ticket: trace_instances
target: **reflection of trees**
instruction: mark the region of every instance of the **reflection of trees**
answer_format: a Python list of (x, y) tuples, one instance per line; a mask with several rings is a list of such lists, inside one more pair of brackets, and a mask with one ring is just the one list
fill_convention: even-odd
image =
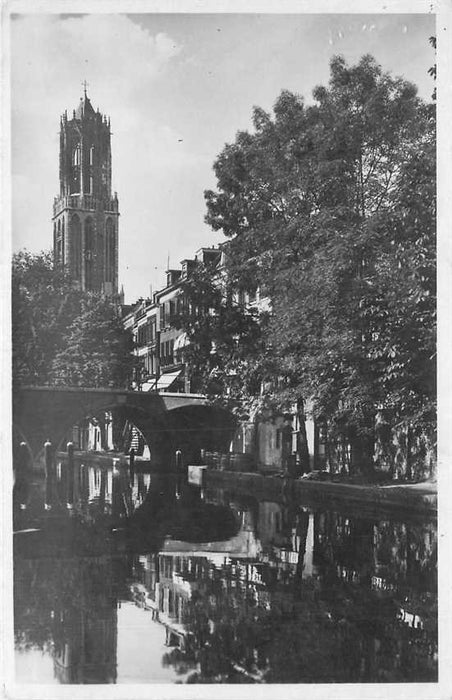
[(127, 530), (128, 538), (135, 551), (137, 547), (142, 551), (159, 551), (166, 537), (187, 542), (200, 542), (226, 540), (236, 534), (240, 528), (233, 510), (227, 506), (208, 503), (201, 499), (200, 490), (188, 484), (186, 480), (175, 476), (164, 476), (152, 475), (150, 487), (143, 504), (135, 512), (128, 523)]
[[(262, 596), (262, 605), (253, 593), (252, 587), (229, 590), (226, 596), (221, 581), (204, 581), (204, 591), (194, 594), (186, 606), (185, 625), (192, 634), (192, 658), (199, 663), (197, 682), (242, 682), (247, 680), (272, 683), (327, 682), (395, 682), (411, 680), (435, 681), (436, 667), (434, 656), (435, 638), (428, 629), (420, 630), (410, 628), (398, 621), (398, 608), (394, 600), (380, 599), (371, 590), (339, 581), (335, 584), (330, 580), (326, 588), (311, 577), (303, 581), (301, 595), (295, 596), (291, 590), (273, 592), (268, 597)], [(429, 611), (433, 620), (436, 612), (433, 608)]]
[(173, 667), (178, 676), (184, 676), (196, 668), (196, 662), (194, 656), (190, 652), (186, 653), (182, 652), (179, 648), (175, 647), (169, 652), (164, 654), (162, 658), (162, 665), (165, 667)]
[[(191, 661), (198, 663), (198, 672), (190, 677), (191, 682), (230, 682), (391, 682), (436, 680), (436, 621), (435, 574), (427, 575), (428, 570), (434, 570), (436, 561), (435, 528), (430, 524), (402, 526), (398, 523), (374, 523), (368, 520), (325, 513), (315, 515), (314, 569), (305, 570), (309, 513), (302, 509), (294, 513), (290, 528), (281, 509), (266, 504), (267, 520), (260, 519), (260, 528), (267, 540), (265, 563), (232, 561), (222, 566), (206, 565), (200, 573), (197, 589), (185, 604), (184, 624), (192, 636)], [(385, 559), (388, 575), (397, 585), (384, 589), (375, 583), (381, 573), (382, 541), (392, 541), (391, 556)], [(289, 566), (286, 558), (278, 560), (290, 543), (298, 548), (298, 564)], [(241, 568), (247, 571), (250, 567), (259, 572), (258, 578), (236, 575)], [(182, 651), (175, 654), (180, 665)], [(273, 532), (267, 523), (271, 521), (275, 526)]]
[(375, 530), (375, 543), (374, 552), (376, 569), (379, 575), (384, 577), (388, 582), (401, 587), (420, 591), (435, 590), (437, 573), (436, 562), (437, 555), (436, 536), (436, 528), (434, 523), (428, 523), (422, 525), (412, 524), (408, 526), (402, 523), (381, 522)]

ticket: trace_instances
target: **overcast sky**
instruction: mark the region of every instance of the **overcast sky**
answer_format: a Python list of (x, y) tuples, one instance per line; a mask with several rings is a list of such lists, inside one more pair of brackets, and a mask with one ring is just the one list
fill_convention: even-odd
[(253, 104), (270, 110), (282, 88), (298, 92), (309, 101), (314, 86), (328, 82), (330, 57), (340, 53), (352, 64), (364, 53), (372, 53), (385, 69), (415, 82), (422, 97), (429, 100), (434, 86), (427, 71), (436, 59), (427, 39), (435, 32), (433, 15), (322, 15), (152, 14), (16, 15), (12, 23), (11, 50), (12, 158), (12, 196), (13, 250), (26, 247), (34, 252), (52, 247), (52, 198), (59, 193), (58, 173), (59, 119), (65, 108), (70, 115), (82, 96), (82, 81), (86, 79), (92, 105), (112, 119), (113, 189), (118, 191), (120, 210), (120, 252), (119, 275), (128, 303), (162, 286), (169, 254), (171, 268), (200, 248), (224, 240), (204, 224), (204, 189), (215, 187), (212, 164), (226, 142), (233, 141), (237, 130), (249, 128)]

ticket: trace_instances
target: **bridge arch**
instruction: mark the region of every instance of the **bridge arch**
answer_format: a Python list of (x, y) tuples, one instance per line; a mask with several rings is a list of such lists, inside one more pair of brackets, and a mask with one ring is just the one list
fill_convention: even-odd
[(56, 449), (60, 448), (70, 429), (86, 417), (95, 416), (104, 411), (113, 411), (128, 418), (142, 433), (154, 454), (154, 460), (167, 464), (181, 440), (185, 447), (187, 459), (192, 459), (203, 445), (208, 448), (220, 450), (226, 448), (231, 438), (234, 423), (230, 414), (223, 409), (213, 406), (203, 396), (182, 394), (162, 394), (111, 389), (47, 387), (23, 387), (13, 391), (13, 423), (18, 434), (22, 435), (29, 446), (35, 462), (39, 461), (45, 440), (50, 440)]
[(172, 439), (176, 448), (181, 450), (184, 463), (198, 463), (201, 449), (224, 452), (228, 450), (237, 423), (231, 413), (221, 407), (210, 405), (197, 405), (195, 406), (182, 406), (171, 409), (167, 412), (168, 426), (172, 434)]

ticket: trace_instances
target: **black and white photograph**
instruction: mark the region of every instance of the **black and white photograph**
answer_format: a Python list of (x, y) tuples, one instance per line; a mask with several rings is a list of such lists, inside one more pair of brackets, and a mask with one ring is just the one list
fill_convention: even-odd
[(3, 41), (2, 417), (5, 698), (450, 698), (450, 566), (442, 566), (451, 465), (438, 447), (438, 387), (443, 441), (450, 430), (451, 376), (440, 371), (437, 310), (441, 337), (450, 356), (450, 333), (441, 333), (441, 281), (452, 274), (441, 218), (450, 178), (438, 186), (439, 165), (451, 158), (450, 117), (440, 116), (451, 82), (445, 80), (450, 6), (419, 1), (384, 4), (4, 2)]

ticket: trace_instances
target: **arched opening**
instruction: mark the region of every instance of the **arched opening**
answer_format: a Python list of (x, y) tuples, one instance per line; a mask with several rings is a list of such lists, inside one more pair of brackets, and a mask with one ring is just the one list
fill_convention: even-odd
[(94, 241), (94, 228), (93, 221), (90, 217), (86, 219), (84, 228), (85, 258), (85, 290), (92, 290), (94, 282), (93, 275), (93, 267)]
[(81, 223), (79, 218), (76, 214), (72, 216), (70, 224), (70, 238), (72, 242), (72, 275), (75, 280), (80, 280), (81, 272)]
[(217, 407), (209, 406), (185, 406), (168, 411), (168, 422), (177, 443), (176, 447), (181, 451), (184, 465), (200, 463), (202, 451), (225, 453), (229, 452), (229, 446), (234, 433), (236, 422), (234, 416), (227, 411)]
[(55, 252), (55, 256), (56, 260), (55, 261), (57, 266), (61, 266), (62, 262), (62, 250), (61, 227), (61, 220), (58, 220), (57, 224), (56, 247)]
[(61, 221), (61, 264), (64, 268), (65, 260), (65, 223), (63, 218)]
[(108, 217), (106, 224), (106, 242), (105, 265), (105, 281), (109, 282), (113, 282), (114, 273), (115, 265), (115, 234), (114, 225), (112, 219)]
[(72, 424), (63, 428), (58, 441), (54, 446), (56, 451), (66, 451), (67, 442), (72, 442), (76, 451), (89, 453), (106, 454), (129, 454), (133, 446), (135, 455), (144, 461), (150, 462), (151, 454), (155, 454), (153, 447), (153, 425), (158, 433), (161, 429), (159, 421), (150, 420), (146, 411), (134, 407), (120, 406), (106, 407), (104, 408), (96, 408), (83, 416), (76, 418)]
[(81, 148), (78, 142), (74, 147), (72, 153), (72, 162), (71, 166), (72, 170), (71, 174), (70, 191), (71, 194), (75, 194), (80, 192), (80, 182), (81, 160)]

